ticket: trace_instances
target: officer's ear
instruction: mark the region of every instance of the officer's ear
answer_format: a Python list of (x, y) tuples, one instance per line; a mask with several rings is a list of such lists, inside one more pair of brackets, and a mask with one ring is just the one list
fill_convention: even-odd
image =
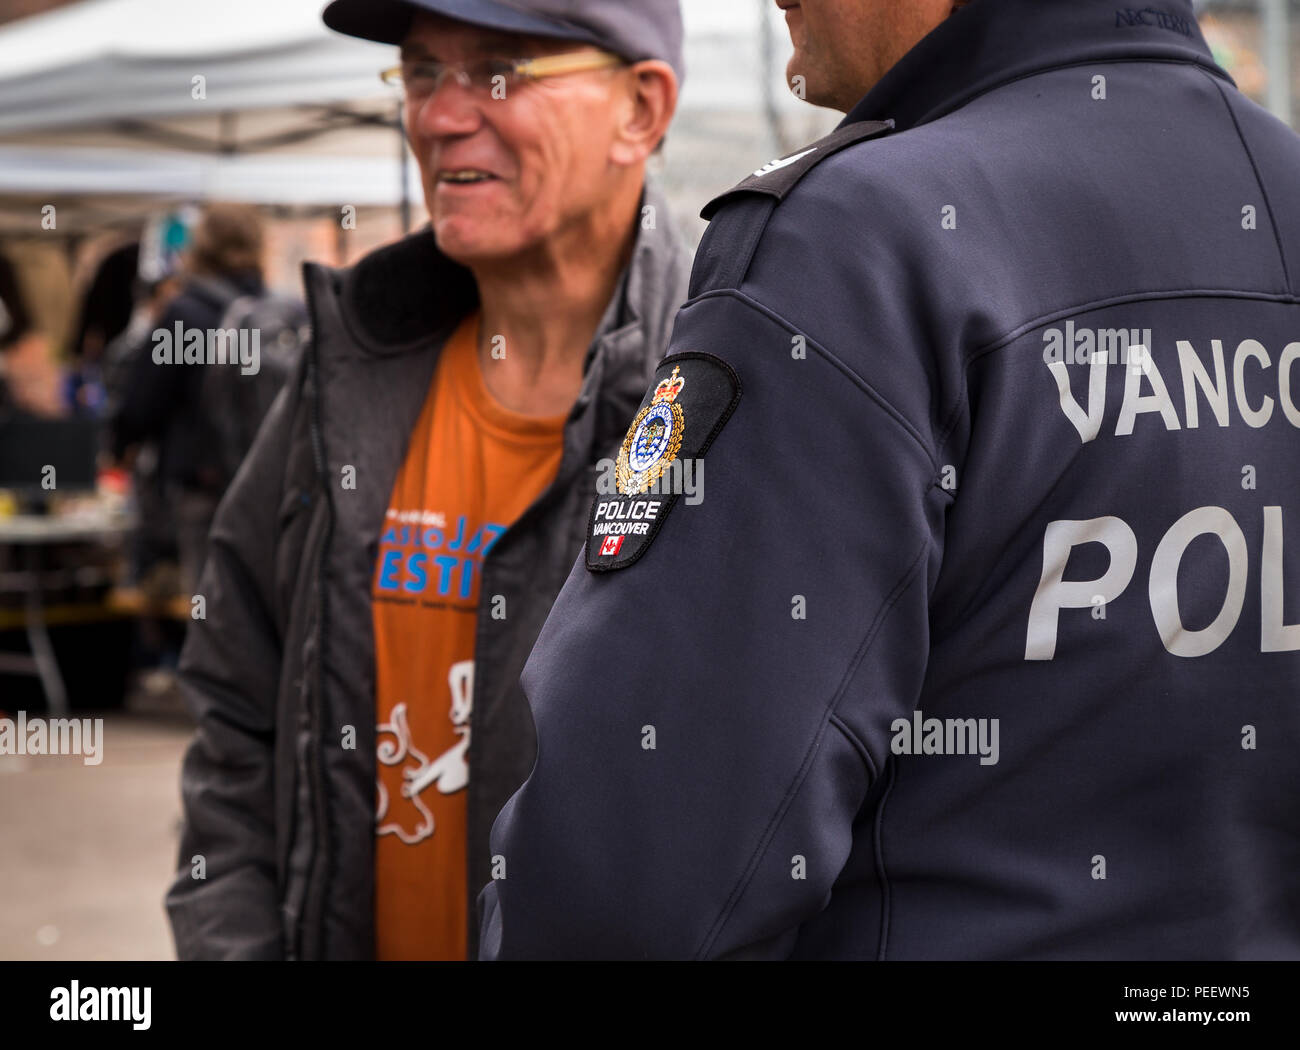
[(648, 60), (633, 64), (625, 71), (619, 115), (610, 154), (611, 163), (622, 166), (632, 166), (644, 163), (657, 148), (665, 136), (676, 109), (678, 94), (677, 78), (671, 66), (660, 60)]

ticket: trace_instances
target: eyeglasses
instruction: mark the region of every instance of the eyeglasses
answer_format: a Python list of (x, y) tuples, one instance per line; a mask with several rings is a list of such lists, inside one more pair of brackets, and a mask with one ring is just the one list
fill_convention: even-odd
[(387, 85), (404, 88), (408, 96), (416, 99), (427, 98), (438, 91), (448, 76), (452, 76), (461, 87), (476, 94), (503, 98), (510, 88), (532, 81), (574, 73), (599, 70), (627, 64), (622, 57), (608, 52), (585, 51), (518, 60), (488, 58), (460, 63), (444, 63), (430, 60), (408, 61), (381, 73), (380, 78)]

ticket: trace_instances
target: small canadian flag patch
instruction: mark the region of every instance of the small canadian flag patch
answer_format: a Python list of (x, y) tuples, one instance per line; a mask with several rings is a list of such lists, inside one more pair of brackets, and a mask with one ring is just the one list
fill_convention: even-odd
[(611, 557), (617, 555), (621, 547), (625, 536), (607, 536), (602, 543), (600, 550), (600, 556), (605, 557)]

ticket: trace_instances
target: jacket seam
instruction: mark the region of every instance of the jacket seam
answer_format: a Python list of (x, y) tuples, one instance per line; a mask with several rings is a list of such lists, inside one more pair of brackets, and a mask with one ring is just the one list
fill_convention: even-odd
[[(319, 339), (313, 339), (310, 345), (313, 399), (309, 419), (309, 427), (318, 480), (326, 507), (326, 521), (317, 568), (318, 582), (317, 642), (314, 653), (316, 686), (314, 701), (306, 705), (310, 732), (307, 752), (311, 767), (304, 772), (315, 791), (316, 811), (313, 815), (312, 856), (307, 865), (308, 886), (304, 889), (303, 910), (299, 928), (298, 956), (302, 958), (308, 920), (319, 920), (315, 949), (321, 958), (329, 957), (326, 942), (329, 887), (335, 872), (331, 835), (330, 785), (324, 761), (322, 729), (325, 715), (326, 647), (328, 640), (328, 589), (330, 585), (329, 558), (336, 520), (323, 422), (324, 385), (320, 365)], [(309, 309), (316, 318), (313, 285), (310, 281), (306, 283)], [(319, 869), (317, 895), (313, 903), (310, 883)], [(307, 912), (314, 902), (317, 913), (309, 918)]]
[[(271, 584), (281, 661), (281, 671), (278, 684), (275, 732), (277, 739), (272, 742), (272, 773), (278, 791), (284, 791), (288, 802), (288, 821), (284, 833), (284, 867), (279, 869), (279, 846), (277, 842), (277, 902), (282, 928), (282, 955), (287, 960), (294, 960), (303, 917), (301, 903), (295, 913), (289, 909), (293, 876), (293, 851), (301, 820), (298, 803), (300, 771), (297, 760), (297, 735), (307, 670), (303, 667), (301, 677), (290, 682), (293, 719), (280, 717), (279, 701), (285, 686), (283, 670), (289, 660), (286, 654), (287, 644), (292, 634), (292, 593), (284, 603), (278, 583), (278, 565), (287, 523), (306, 511), (310, 515), (305, 529), (310, 532), (310, 517), (317, 513), (313, 498), (314, 479), (309, 485), (293, 484), (292, 490), (297, 493), (296, 506), (288, 516), (279, 513), (285, 502), (278, 508), (273, 536), (273, 562), (276, 580)], [(290, 417), (288, 446), (292, 447), (294, 431), (304, 426), (310, 443), (310, 412), (311, 376), (310, 347), (304, 347), (302, 372), (293, 390), (294, 410)], [(282, 773), (274, 764), (280, 743), (278, 736), (283, 725), (290, 734), (290, 754), (292, 758), (287, 771)], [(279, 487), (282, 493), (290, 488), (289, 458), (286, 454)], [(278, 782), (288, 780), (287, 787)]]
[(898, 601), (911, 584), (924, 559), (927, 543), (922, 543), (866, 631), (860, 644), (825, 710), (820, 726), (809, 744), (804, 757), (793, 779), (762, 832), (749, 860), (695, 954), (695, 959), (705, 959), (744, 896), (777, 830), (806, 780), (819, 754), (828, 728), (855, 674)]
[(1285, 251), (1274, 212), (1257, 163), (1243, 132), (1236, 114), (1225, 93), (1221, 84), (1213, 82), (1227, 111), (1242, 147), (1249, 161), (1269, 218), (1280, 260), (1284, 284), (1288, 291), (1292, 290), (1292, 283)]
[(829, 364), (847, 378), (882, 409), (916, 444), (936, 471), (939, 467), (939, 456), (927, 444), (921, 431), (869, 382), (810, 335), (791, 323), (779, 314), (753, 299), (737, 288), (712, 289), (688, 301), (683, 307), (683, 311), (712, 298), (732, 298), (790, 333), (803, 337), (808, 347), (814, 350)]
[(875, 815), (873, 834), (873, 842), (876, 861), (876, 868), (881, 888), (881, 915), (877, 957), (877, 961), (886, 961), (888, 942), (892, 921), (893, 898), (889, 881), (885, 857), (883, 827), (885, 810), (897, 779), (898, 763), (892, 763), (887, 766), (888, 781), (885, 787)]
[(1076, 316), (1090, 311), (1147, 301), (1215, 298), (1248, 299), (1288, 305), (1300, 305), (1300, 296), (1289, 293), (1269, 293), (1240, 289), (1181, 289), (1157, 291), (1152, 290), (1099, 298), (1059, 308), (1037, 316), (1019, 324), (1005, 334), (978, 346), (967, 355), (963, 367), (963, 389), (945, 416), (938, 439), (938, 447), (942, 447), (949, 439), (968, 401), (968, 384), (966, 378), (971, 367), (984, 358), (1003, 349), (1033, 330), (1051, 322)]
[(1067, 62), (1055, 63), (1023, 72), (1017, 75), (993, 84), (971, 95), (939, 104), (919, 118), (901, 133), (938, 121), (988, 95), (1020, 82), (1062, 70), (1081, 68), (1094, 68), (1105, 65), (1134, 64), (1165, 64), (1190, 66), (1218, 80), (1227, 76), (1200, 57), (1162, 57), (1155, 55), (1138, 55), (1132, 56), (1110, 56), (1079, 59)]
[(836, 726), (854, 747), (857, 751), (867, 767), (873, 782), (877, 779), (878, 771), (867, 747), (859, 736), (836, 712), (832, 712), (830, 719), (831, 723)]

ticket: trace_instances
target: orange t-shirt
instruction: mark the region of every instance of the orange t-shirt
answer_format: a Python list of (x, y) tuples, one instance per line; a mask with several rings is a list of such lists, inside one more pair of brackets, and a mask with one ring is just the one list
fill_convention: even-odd
[(499, 538), (553, 481), (561, 458), (565, 417), (541, 418), (519, 415), (498, 404), (485, 387), (478, 359), (479, 316), (469, 317), (447, 342), (392, 492), (378, 555), (372, 593), (375, 636), (378, 774), (375, 907), (377, 959), (464, 959), (467, 951), (467, 785), (479, 580), (483, 558)]

